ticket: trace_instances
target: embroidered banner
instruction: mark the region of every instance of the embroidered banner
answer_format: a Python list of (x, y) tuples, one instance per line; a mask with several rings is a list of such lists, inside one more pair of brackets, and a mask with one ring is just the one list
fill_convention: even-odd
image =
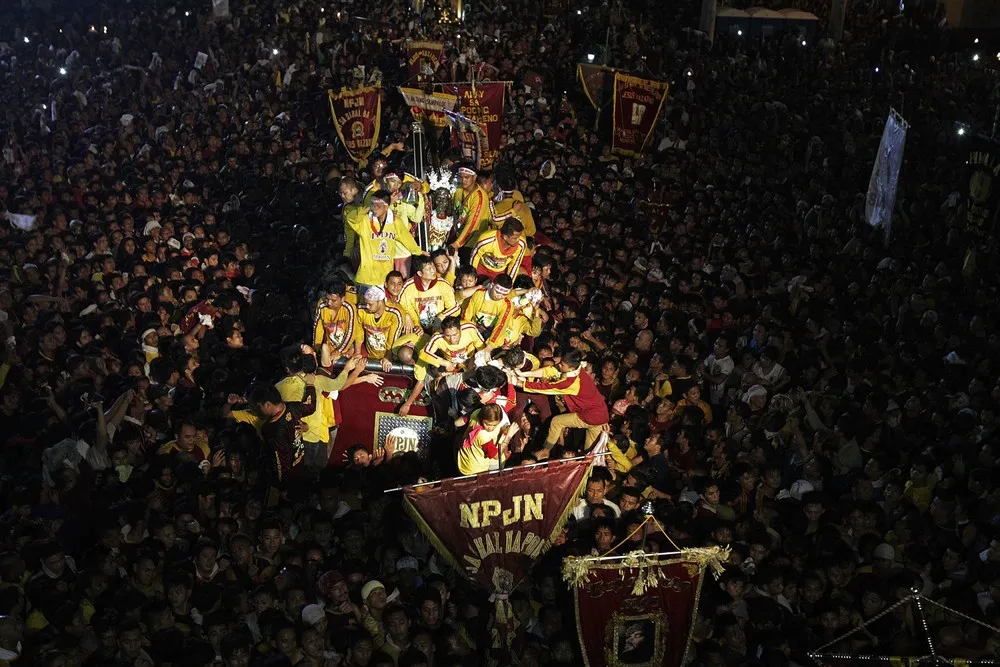
[(664, 560), (637, 552), (610, 561), (570, 556), (563, 563), (563, 578), (573, 588), (579, 639), (586, 667), (680, 667), (686, 660), (705, 569), (710, 564), (717, 568), (725, 553), (717, 548), (687, 550)]
[(509, 657), (515, 653), (515, 618), (506, 598), (525, 577), (533, 563), (550, 547), (583, 490), (593, 457), (575, 460), (557, 461), (530, 467), (514, 467), (496, 474), (484, 474), (471, 478), (445, 480), (435, 485), (404, 488), (405, 507), (432, 544), (446, 561), (491, 593), (496, 604), (494, 627), (492, 633), (492, 648), (497, 654)]
[(424, 83), (433, 81), (437, 70), (443, 60), (444, 54), (444, 43), (432, 42), (411, 41), (407, 43), (408, 82), (413, 83)]
[(452, 145), (460, 149), (463, 161), (471, 162), (478, 170), (482, 165), (482, 155), (485, 150), (486, 137), (485, 133), (479, 124), (461, 113), (444, 111), (444, 113), (451, 131), (451, 137)]
[(968, 174), (966, 224), (971, 233), (978, 234), (991, 233), (996, 222), (998, 206), (1000, 202), (1000, 144), (985, 137), (970, 138), (972, 142), (966, 163)]
[(614, 84), (613, 78), (615, 73), (614, 69), (606, 66), (580, 63), (577, 69), (577, 76), (580, 81), (587, 98), (595, 109), (600, 109), (605, 91), (611, 89)]
[(500, 153), (506, 88), (506, 82), (486, 82), (473, 84), (449, 84), (444, 86), (444, 92), (457, 96), (459, 100), (459, 110), (482, 128), (485, 133), (486, 141), (480, 155), (480, 166), (484, 169), (490, 169), (498, 159)]
[(427, 93), (415, 88), (400, 87), (399, 89), (414, 119), (418, 122), (430, 121), (434, 127), (443, 128), (449, 125), (448, 119), (445, 112), (454, 111), (458, 104), (458, 96), (438, 92)]
[(887, 237), (891, 232), (892, 216), (905, 145), (907, 124), (894, 110), (887, 118), (871, 175), (866, 200), (865, 219), (870, 225), (883, 228)]
[(380, 131), (381, 101), (381, 90), (377, 87), (363, 87), (351, 90), (343, 90), (338, 93), (328, 90), (328, 95), (333, 123), (337, 133), (353, 160), (359, 162), (367, 158), (376, 148)]
[(643, 79), (622, 74), (616, 72), (614, 76), (614, 103), (612, 149), (624, 155), (639, 155), (646, 149), (668, 92), (668, 84)]

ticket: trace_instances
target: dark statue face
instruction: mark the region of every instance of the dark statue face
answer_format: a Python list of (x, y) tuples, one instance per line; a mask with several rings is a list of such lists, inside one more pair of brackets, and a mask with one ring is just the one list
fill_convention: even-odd
[(432, 198), (433, 210), (438, 214), (442, 216), (449, 216), (453, 215), (453, 201), (452, 194), (447, 190), (443, 188), (439, 188), (432, 193)]

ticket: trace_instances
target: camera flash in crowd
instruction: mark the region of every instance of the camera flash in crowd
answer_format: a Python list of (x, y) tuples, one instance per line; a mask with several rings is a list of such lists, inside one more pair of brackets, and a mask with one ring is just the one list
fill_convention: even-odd
[(578, 16), (581, 15), (582, 15), (582, 10), (578, 9), (577, 10), (576, 12)]
[(279, 50), (277, 48), (273, 48), (275, 49), (272, 49), (272, 55), (276, 56), (279, 54)]
[(973, 54), (972, 58), (973, 62), (978, 62), (980, 58), (979, 54)]
[(189, 17), (190, 15), (190, 11), (185, 11), (185, 17)]
[(737, 36), (742, 36), (742, 30), (737, 30)]
[(978, 44), (979, 42), (979, 38), (975, 38), (974, 40), (974, 44)]
[(595, 59), (595, 54), (591, 53), (587, 53), (587, 59), (589, 63), (593, 63)]
[(957, 132), (958, 136), (964, 136), (965, 132), (965, 128), (961, 126), (957, 127)]
[(26, 36), (22, 39), (24, 39), (24, 43), (30, 43), (30, 40), (28, 36)]
[(875, 66), (874, 71), (876, 73), (880, 72), (879, 71), (879, 67), (877, 66)]
[(108, 31), (108, 27), (107, 26), (103, 26), (103, 34), (107, 34)]
[(59, 74), (62, 75), (66, 75), (67, 73), (67, 71), (65, 67), (61, 67), (60, 69), (59, 67)]
[(801, 44), (803, 47), (807, 45), (807, 41), (803, 39), (801, 42)]

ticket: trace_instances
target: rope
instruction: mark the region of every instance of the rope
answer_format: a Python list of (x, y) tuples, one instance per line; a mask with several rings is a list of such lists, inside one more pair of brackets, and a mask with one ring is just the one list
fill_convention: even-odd
[(863, 630), (869, 625), (892, 612), (898, 608), (914, 599), (913, 594), (902, 599), (846, 633), (811, 652), (810, 655), (816, 656), (826, 649), (846, 639)]
[(1000, 634), (1000, 628), (995, 627), (975, 618), (946, 606), (929, 598), (922, 598), (923, 601), (940, 608), (960, 618), (974, 623), (995, 633)]

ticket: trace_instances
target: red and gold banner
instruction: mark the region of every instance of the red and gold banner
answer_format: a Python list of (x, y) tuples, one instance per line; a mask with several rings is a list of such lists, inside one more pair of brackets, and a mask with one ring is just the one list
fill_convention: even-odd
[(586, 96), (595, 109), (600, 109), (605, 90), (610, 89), (613, 85), (614, 69), (603, 65), (583, 64), (578, 64), (577, 76), (580, 81)]
[(614, 559), (566, 558), (562, 575), (574, 592), (578, 633), (585, 667), (680, 667), (686, 659), (705, 570), (710, 562), (716, 567), (726, 555), (718, 548), (688, 550), (662, 559), (637, 553)]
[(328, 92), (332, 120), (338, 135), (353, 160), (360, 162), (368, 157), (376, 148), (380, 131), (381, 101), (381, 92), (379, 87), (364, 87), (352, 90), (343, 90), (338, 93)]
[(421, 123), (425, 120), (429, 120), (434, 127), (443, 128), (449, 125), (448, 118), (446, 112), (456, 110), (458, 103), (458, 97), (450, 94), (437, 92), (427, 93), (415, 88), (399, 87), (400, 92), (403, 96), (405, 104), (409, 107), (414, 120)]
[(475, 477), (445, 480), (437, 484), (404, 488), (405, 505), (408, 512), (444, 559), (492, 594), (496, 609), (492, 648), (499, 653), (511, 654), (514, 641), (515, 619), (506, 598), (525, 577), (533, 563), (547, 550), (558, 535), (582, 492), (593, 458), (587, 457), (582, 459), (559, 461), (528, 467), (514, 467), (496, 474), (482, 474)]
[(412, 41), (407, 43), (408, 82), (413, 83), (420, 83), (433, 81), (437, 70), (442, 62), (444, 55), (444, 44), (437, 42)]
[(668, 92), (668, 84), (642, 79), (615, 72), (614, 81), (614, 106), (612, 147), (614, 151), (626, 155), (638, 155), (646, 149)]
[(480, 158), (480, 166), (484, 169), (490, 169), (498, 159), (501, 148), (502, 130), (507, 82), (486, 82), (473, 84), (449, 84), (444, 86), (444, 91), (459, 98), (459, 111), (475, 122), (484, 130), (487, 140)]

